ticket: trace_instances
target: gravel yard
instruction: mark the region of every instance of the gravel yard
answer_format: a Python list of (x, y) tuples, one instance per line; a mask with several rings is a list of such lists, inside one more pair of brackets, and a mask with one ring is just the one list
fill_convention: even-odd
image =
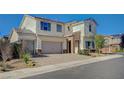
[[(36, 67), (48, 65), (52, 65), (56, 64), (69, 62), (74, 61), (82, 60), (87, 59), (92, 57), (88, 56), (74, 54), (45, 54), (41, 57), (38, 57), (32, 58), (33, 62), (36, 62), (36, 66), (33, 67)], [(9, 71), (20, 69), (26, 68), (29, 66), (25, 66), (27, 65), (21, 60), (15, 59), (7, 62), (7, 67), (12, 70)], [(0, 72), (1, 73), (3, 71), (0, 71)], [(0, 68), (1, 69), (1, 65)]]

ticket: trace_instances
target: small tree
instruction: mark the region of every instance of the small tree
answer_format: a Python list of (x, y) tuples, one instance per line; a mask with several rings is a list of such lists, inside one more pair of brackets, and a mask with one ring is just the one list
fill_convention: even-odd
[(100, 35), (96, 35), (95, 37), (95, 41), (96, 49), (100, 55), (100, 49), (104, 47), (104, 41), (105, 43), (104, 36)]
[(9, 40), (3, 39), (4, 38), (0, 39), (0, 47), (1, 55), (0, 56), (1, 56), (3, 61), (2, 62), (3, 71), (6, 71), (7, 67), (6, 66), (6, 61), (10, 59), (11, 59), (12, 55), (12, 48), (9, 42)]

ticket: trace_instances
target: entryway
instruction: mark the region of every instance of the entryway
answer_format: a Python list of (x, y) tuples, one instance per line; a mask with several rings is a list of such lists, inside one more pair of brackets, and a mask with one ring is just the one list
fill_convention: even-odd
[(71, 50), (71, 40), (70, 40), (68, 41), (67, 42), (67, 52), (69, 53), (73, 52)]

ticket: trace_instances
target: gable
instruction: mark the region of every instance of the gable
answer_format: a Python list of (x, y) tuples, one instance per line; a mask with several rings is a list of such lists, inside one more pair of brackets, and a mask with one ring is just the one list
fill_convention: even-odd
[(19, 38), (17, 31), (14, 29), (13, 29), (11, 34), (10, 37), (10, 43), (13, 43), (18, 41), (18, 36)]
[(25, 34), (26, 33), (36, 33), (36, 26), (37, 28), (36, 23), (37, 21), (34, 19), (36, 18), (26, 15), (25, 14), (19, 27), (19, 28), (23, 30)]

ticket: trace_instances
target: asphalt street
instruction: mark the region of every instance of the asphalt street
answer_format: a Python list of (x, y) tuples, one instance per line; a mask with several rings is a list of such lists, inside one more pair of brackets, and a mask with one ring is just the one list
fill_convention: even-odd
[(89, 64), (83, 65), (76, 67), (66, 69), (52, 72), (47, 73), (33, 76), (25, 78), (28, 79), (124, 79), (124, 57), (121, 58), (118, 58), (104, 61), (100, 62), (93, 63)]

